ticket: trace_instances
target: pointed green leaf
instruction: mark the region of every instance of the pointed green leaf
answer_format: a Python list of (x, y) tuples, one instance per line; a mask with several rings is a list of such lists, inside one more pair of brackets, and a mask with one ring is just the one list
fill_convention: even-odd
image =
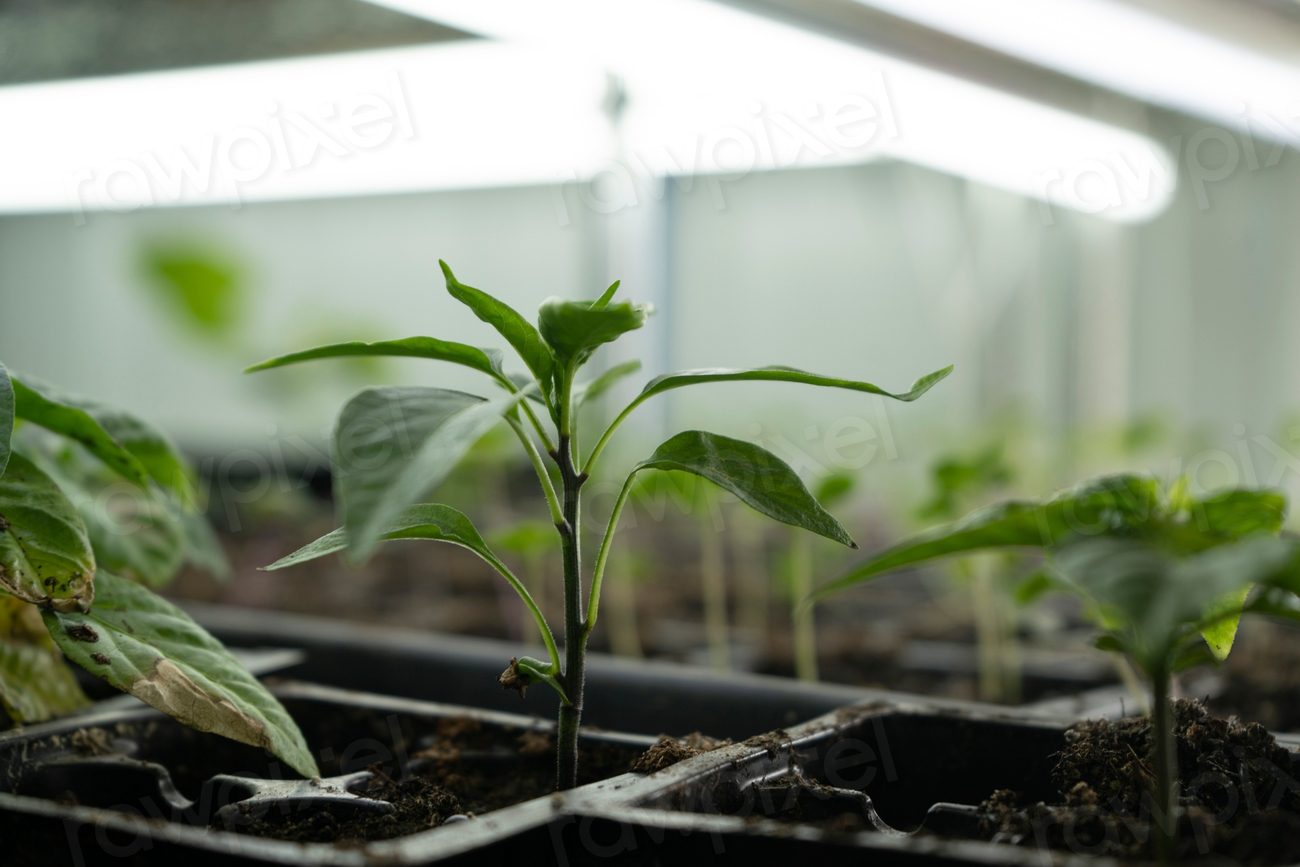
[(87, 608), (94, 597), (93, 578), (96, 564), (85, 526), (73, 505), (50, 477), (19, 453), (12, 453), (6, 473), (0, 480), (0, 589), (28, 602), (66, 609)]
[(756, 510), (778, 521), (805, 529), (853, 548), (857, 547), (843, 527), (819, 504), (793, 470), (772, 453), (754, 444), (702, 431), (685, 431), (662, 443), (649, 458), (637, 465), (633, 472), (649, 469), (682, 471), (704, 478), (729, 491)]
[(59, 651), (44, 628), (37, 608), (12, 596), (0, 596), (0, 708), (19, 724), (39, 722), (81, 710), (90, 704)]
[(220, 643), (175, 606), (139, 585), (101, 570), (97, 577), (98, 597), (90, 613), (42, 612), (49, 633), (70, 659), (115, 686), (194, 729), (267, 749), (305, 777), (318, 777), (318, 768), (299, 730), (285, 709)]
[(13, 378), (17, 417), (79, 442), (120, 476), (142, 487), (148, 486), (149, 473), (134, 454), (110, 434), (95, 416), (75, 399), (60, 395), (52, 388), (30, 379)]
[(626, 302), (597, 307), (587, 303), (551, 298), (542, 304), (538, 318), (540, 332), (561, 365), (583, 364), (598, 346), (613, 341), (623, 334), (643, 327), (647, 314), (647, 307)]
[[(466, 515), (451, 507), (437, 504), (421, 504), (407, 508), (397, 519), (387, 526), (381, 536), (382, 540), (430, 540), (447, 542), (471, 550), (489, 563), (496, 563), (497, 559)], [(266, 567), (263, 571), (274, 571), (303, 563), (346, 550), (348, 543), (346, 528), (338, 528)]]
[(642, 363), (638, 360), (632, 360), (614, 366), (605, 371), (589, 382), (576, 387), (574, 393), (574, 401), (579, 405), (597, 399), (625, 377), (640, 370)]
[(1005, 547), (1051, 547), (1074, 535), (1096, 534), (1139, 523), (1150, 518), (1158, 507), (1158, 484), (1152, 479), (1130, 475), (1116, 475), (1095, 480), (1062, 492), (1045, 501), (1010, 501), (978, 510), (955, 522), (927, 530), (878, 554), (846, 574), (818, 589), (812, 598), (818, 599), (900, 568), (947, 556)]
[(517, 392), (490, 400), (443, 388), (391, 387), (365, 390), (349, 401), (341, 412), (334, 438), (334, 465), (344, 527), (348, 528), (351, 556), (360, 560), (373, 551), (385, 529), (410, 505), (419, 501), (449, 473), (469, 448), (526, 395)]
[(541, 385), (548, 388), (551, 381), (554, 360), (550, 350), (535, 327), (512, 308), (483, 291), (459, 282), (448, 265), (440, 260), (448, 292), (456, 299), (470, 308), (478, 318), (495, 328), (517, 352)]
[(0, 362), (0, 477), (4, 474), (9, 458), (15, 418), (15, 398), (13, 389), (7, 369)]
[(464, 344), (430, 337), (416, 336), (402, 339), (373, 342), (349, 342), (317, 347), (272, 358), (246, 368), (245, 372), (249, 373), (282, 367), (311, 360), (366, 356), (411, 357), (445, 361), (465, 366), (495, 377), (500, 374), (502, 359), (499, 350), (482, 349)]
[(1205, 643), (1216, 660), (1223, 661), (1228, 657), (1236, 638), (1245, 602), (1253, 587), (1248, 585), (1228, 594), (1226, 598), (1220, 600), (1213, 604), (1208, 615), (1211, 622), (1200, 630)]
[(591, 307), (595, 309), (599, 309), (607, 306), (615, 295), (621, 284), (621, 281), (615, 280), (596, 301), (592, 302)]
[(916, 381), (908, 392), (892, 393), (870, 383), (820, 375), (784, 366), (770, 366), (750, 369), (703, 369), (683, 371), (661, 376), (649, 381), (635, 402), (637, 403), (670, 390), (691, 385), (719, 382), (760, 381), (786, 382), (843, 389), (879, 395), (902, 401), (914, 401), (951, 373), (951, 366), (936, 371)]

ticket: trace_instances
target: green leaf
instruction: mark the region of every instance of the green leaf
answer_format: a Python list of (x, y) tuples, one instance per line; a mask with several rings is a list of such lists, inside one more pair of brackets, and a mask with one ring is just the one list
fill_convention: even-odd
[(814, 490), (814, 495), (817, 500), (824, 505), (830, 505), (842, 501), (852, 493), (856, 483), (856, 478), (853, 474), (842, 471), (837, 471), (828, 474), (818, 481)]
[(346, 404), (339, 417), (334, 439), (334, 466), (343, 522), (349, 533), (351, 556), (360, 561), (373, 550), (387, 526), (393, 523), (406, 507), (420, 500), (449, 473), (466, 451), (527, 393), (514, 393), (490, 400), (451, 390), (419, 387), (390, 387), (364, 390)]
[(194, 508), (197, 500), (189, 465), (168, 437), (152, 425), (135, 416), (117, 409), (88, 401), (78, 401), (79, 405), (88, 411), (111, 437), (135, 457), (151, 479), (165, 490), (172, 492), (186, 508)]
[(242, 317), (246, 295), (239, 268), (225, 261), (221, 257), (192, 244), (170, 244), (146, 250), (142, 264), (148, 280), (147, 285), (154, 290), (172, 313), (191, 327), (213, 338), (225, 339), (235, 335)]
[(1194, 528), (1204, 533), (1224, 538), (1237, 539), (1256, 533), (1267, 533), (1274, 534), (1280, 531), (1285, 520), (1287, 509), (1286, 497), (1279, 492), (1268, 490), (1230, 489), (1191, 503), (1188, 508)]
[(175, 606), (139, 585), (101, 570), (97, 578), (99, 593), (94, 608), (88, 613), (42, 612), (49, 633), (70, 659), (115, 686), (190, 727), (267, 749), (305, 777), (319, 777), (317, 766), (299, 730), (285, 709), (220, 643)]
[(686, 472), (708, 480), (733, 494), (759, 512), (781, 522), (805, 529), (853, 548), (857, 547), (846, 531), (816, 500), (790, 467), (773, 454), (757, 445), (702, 431), (685, 431), (662, 443), (649, 458), (637, 465), (633, 473), (646, 469)]
[(549, 388), (552, 378), (554, 359), (549, 348), (537, 329), (512, 308), (487, 293), (459, 282), (448, 265), (440, 259), (440, 264), (449, 294), (470, 308), (478, 318), (495, 328), (517, 352), (543, 388)]
[[(1147, 539), (1107, 537), (1081, 538), (1063, 547), (1053, 558), (1054, 567), (1065, 580), (1101, 611), (1107, 621), (1124, 628), (1131, 651), (1149, 671), (1169, 666), (1182, 638), (1201, 629), (1206, 621), (1222, 616), (1226, 601), (1247, 591), (1252, 584), (1272, 581), (1282, 571), (1291, 567), (1295, 558), (1295, 545), (1289, 540), (1260, 535), (1189, 555), (1172, 553), (1158, 543)], [(1217, 656), (1230, 648), (1229, 644), (1209, 647)]]
[(1064, 491), (1044, 501), (1011, 501), (980, 509), (955, 522), (925, 531), (876, 555), (844, 575), (818, 589), (812, 598), (816, 600), (897, 569), (948, 556), (1004, 547), (1052, 547), (1075, 535), (1093, 535), (1140, 524), (1155, 514), (1159, 504), (1156, 480), (1132, 475), (1116, 475), (1095, 480)]
[(4, 474), (9, 458), (15, 418), (15, 398), (13, 389), (7, 369), (0, 362), (0, 477)]
[(637, 360), (632, 360), (611, 367), (590, 381), (575, 388), (574, 400), (577, 405), (581, 405), (598, 398), (607, 392), (618, 382), (641, 369), (641, 362)]
[[(381, 536), (382, 540), (430, 540), (447, 542), (471, 550), (490, 564), (498, 561), (467, 516), (452, 507), (436, 504), (421, 504), (408, 508), (394, 521), (385, 528)], [(348, 546), (347, 528), (338, 528), (264, 568), (264, 571), (274, 571), (293, 566), (346, 550)]]
[(616, 279), (596, 301), (592, 302), (590, 306), (594, 309), (600, 309), (606, 307), (614, 297), (622, 282)]
[(6, 473), (0, 480), (0, 588), (27, 602), (65, 609), (88, 608), (94, 597), (93, 579), (96, 564), (85, 526), (73, 505), (50, 477), (22, 455), (12, 453)]
[(623, 334), (643, 327), (647, 314), (647, 307), (626, 302), (597, 307), (587, 303), (551, 298), (541, 305), (538, 322), (540, 333), (554, 352), (557, 362), (563, 366), (584, 364), (598, 346), (613, 341)]
[(44, 628), (37, 608), (12, 596), (0, 596), (0, 706), (17, 724), (34, 723), (69, 714), (89, 706), (90, 702), (83, 693), (75, 677)]
[(1013, 599), (1019, 606), (1029, 606), (1057, 586), (1050, 573), (1044, 569), (1037, 569), (1019, 581), (1013, 589)]
[(12, 379), (16, 401), (16, 413), (17, 417), (79, 442), (120, 476), (142, 487), (148, 487), (149, 473), (135, 455), (109, 433), (97, 418), (75, 399), (59, 395), (50, 387), (29, 379), (21, 380), (16, 377)]
[(1253, 587), (1247, 585), (1229, 594), (1212, 605), (1207, 615), (1211, 622), (1200, 630), (1205, 643), (1215, 659), (1221, 662), (1227, 658), (1235, 641), (1243, 611), (1243, 607)]
[(879, 395), (902, 401), (914, 401), (951, 373), (952, 365), (934, 372), (916, 381), (908, 392), (892, 393), (870, 383), (820, 375), (784, 366), (770, 366), (750, 369), (703, 369), (683, 371), (660, 376), (648, 382), (635, 402), (639, 403), (653, 396), (681, 387), (706, 383), (744, 381), (764, 381), (787, 382), (824, 387), (838, 388)]
[(317, 347), (272, 358), (246, 368), (244, 372), (249, 373), (282, 367), (311, 360), (365, 356), (411, 357), (445, 361), (465, 366), (495, 377), (500, 376), (502, 360), (501, 352), (491, 349), (482, 349), (464, 344), (430, 337), (415, 336), (402, 339), (373, 342), (347, 342)]

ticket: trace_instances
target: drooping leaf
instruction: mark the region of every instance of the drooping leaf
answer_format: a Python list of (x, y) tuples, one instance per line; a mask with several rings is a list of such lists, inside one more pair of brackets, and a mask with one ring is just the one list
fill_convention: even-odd
[(616, 279), (602, 294), (596, 301), (592, 302), (591, 307), (595, 309), (599, 309), (608, 305), (615, 295), (622, 282)]
[(598, 398), (609, 391), (613, 386), (626, 377), (640, 370), (642, 363), (638, 360), (631, 360), (611, 367), (589, 382), (575, 387), (573, 399), (578, 406)]
[(65, 610), (89, 607), (94, 597), (93, 579), (96, 564), (85, 526), (73, 505), (52, 479), (21, 454), (12, 453), (6, 473), (0, 480), (0, 588), (27, 602), (53, 606)]
[(185, 508), (195, 508), (197, 498), (189, 465), (169, 437), (149, 423), (129, 413), (89, 401), (79, 401), (79, 405), (92, 415), (109, 435), (135, 457), (151, 479), (162, 488), (174, 494)]
[(720, 382), (761, 381), (787, 382), (808, 385), (844, 389), (883, 396), (902, 401), (914, 401), (951, 373), (951, 366), (938, 370), (916, 381), (909, 391), (902, 393), (892, 393), (870, 383), (820, 375), (784, 366), (770, 366), (750, 369), (703, 369), (683, 371), (664, 375), (651, 380), (636, 399), (635, 403), (677, 388), (693, 385)]
[(613, 341), (623, 334), (643, 327), (647, 314), (647, 307), (626, 302), (605, 304), (599, 307), (586, 303), (552, 298), (541, 304), (538, 321), (540, 333), (554, 352), (555, 358), (560, 365), (583, 364), (598, 346)]
[(4, 474), (8, 462), (15, 419), (15, 396), (8, 372), (4, 365), (0, 362), (0, 477)]
[(95, 416), (74, 399), (60, 395), (52, 388), (32, 380), (12, 377), (18, 417), (78, 442), (122, 477), (141, 487), (148, 487), (149, 473), (136, 456), (124, 445), (116, 440)]
[[(452, 507), (436, 504), (420, 504), (406, 509), (398, 518), (385, 528), (381, 536), (382, 540), (428, 540), (448, 542), (470, 550), (488, 562), (493, 563), (498, 561), (468, 517)], [(347, 529), (341, 527), (321, 537), (298, 550), (265, 567), (263, 571), (275, 571), (343, 551), (348, 548)]]
[(430, 337), (416, 336), (402, 339), (373, 342), (349, 342), (317, 347), (268, 359), (246, 368), (245, 372), (250, 373), (281, 367), (312, 360), (367, 356), (411, 357), (445, 361), (471, 368), (495, 377), (501, 373), (502, 356), (498, 350), (477, 348), (469, 345)]
[(91, 704), (44, 627), (37, 608), (12, 596), (0, 595), (0, 708), (19, 724), (38, 722), (77, 711)]
[(512, 308), (487, 293), (459, 282), (448, 265), (440, 260), (439, 264), (443, 272), (449, 294), (470, 308), (478, 318), (495, 328), (516, 351), (544, 389), (551, 383), (554, 359), (550, 350), (537, 329)]
[(334, 438), (334, 464), (343, 522), (348, 531), (351, 557), (362, 559), (374, 549), (385, 529), (409, 506), (419, 501), (450, 472), (466, 451), (527, 393), (514, 393), (490, 400), (447, 389), (412, 387), (365, 389), (346, 404), (340, 415)]
[(158, 488), (140, 489), (126, 482), (89, 455), (61, 438), (47, 435), (43, 437), (29, 436), (24, 442), (25, 453), (56, 482), (82, 518), (95, 555), (97, 567), (156, 588), (168, 583), (187, 561), (219, 577), (229, 568), (216, 538), (203, 515), (186, 508)]
[(1138, 524), (1152, 516), (1158, 507), (1159, 486), (1153, 479), (1123, 474), (1098, 479), (1064, 491), (1044, 501), (1011, 501), (980, 509), (955, 522), (927, 530), (876, 555), (846, 574), (819, 588), (812, 599), (821, 599), (845, 588), (874, 578), (896, 569), (947, 556), (1005, 547), (1052, 547), (1075, 535), (1095, 535)]
[(857, 547), (847, 532), (816, 500), (791, 468), (772, 453), (756, 445), (727, 437), (700, 431), (687, 431), (678, 434), (661, 444), (650, 457), (637, 465), (633, 472), (649, 469), (686, 472), (708, 480), (733, 494), (756, 510), (778, 521), (802, 528), (850, 547)]
[(115, 686), (194, 729), (214, 733), (270, 751), (306, 778), (319, 776), (318, 768), (299, 730), (285, 709), (220, 643), (175, 606), (136, 583), (101, 571), (97, 577), (98, 597), (90, 613), (42, 612), (50, 635), (70, 659)]

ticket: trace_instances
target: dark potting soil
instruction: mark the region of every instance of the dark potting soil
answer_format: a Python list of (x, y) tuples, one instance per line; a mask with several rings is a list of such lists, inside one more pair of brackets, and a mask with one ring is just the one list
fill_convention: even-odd
[[(332, 842), (346, 845), (410, 835), (453, 821), (471, 820), (478, 815), (552, 793), (554, 786), (554, 740), (547, 731), (527, 731), (506, 735), (471, 718), (452, 718), (440, 721), (433, 737), (420, 742), (405, 770), (372, 765), (370, 779), (350, 791), (354, 794), (391, 803), (395, 810), (386, 814), (344, 812), (328, 809), (281, 811), (273, 808), (258, 816), (247, 816), (232, 829), (245, 834), (304, 842)], [(580, 785), (626, 772), (632, 757), (629, 749), (609, 744), (585, 744), (580, 754)]]
[(729, 740), (713, 738), (696, 731), (682, 737), (661, 736), (657, 742), (631, 763), (630, 771), (647, 774), (659, 771), (693, 757), (731, 743)]
[[(1246, 864), (1276, 864), (1300, 862), (1300, 783), (1295, 778), (1292, 757), (1262, 725), (1211, 716), (1202, 702), (1176, 702), (1178, 768), (1182, 785), (1180, 796), (1185, 815), (1178, 827), (1176, 854), (1181, 861), (1213, 855), (1227, 857)], [(1019, 793), (1005, 789), (993, 792), (981, 806), (981, 832), (996, 841), (1119, 857), (1142, 857), (1150, 854), (1151, 806), (1150, 724), (1146, 719), (1085, 722), (1071, 728), (1052, 774), (1060, 800), (1030, 803)]]

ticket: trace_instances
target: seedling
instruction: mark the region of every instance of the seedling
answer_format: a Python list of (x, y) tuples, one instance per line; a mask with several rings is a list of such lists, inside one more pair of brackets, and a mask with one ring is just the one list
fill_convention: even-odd
[[(934, 528), (886, 550), (818, 591), (814, 598), (822, 598), (894, 570), (941, 557), (1007, 547), (1039, 548), (1049, 553), (1049, 585), (1083, 598), (1099, 627), (1098, 647), (1126, 656), (1149, 679), (1152, 743), (1154, 843), (1158, 857), (1167, 858), (1175, 828), (1178, 784), (1170, 693), (1172, 676), (1189, 667), (1227, 658), (1244, 610), (1282, 611), (1273, 595), (1297, 590), (1297, 540), (1279, 536), (1287, 501), (1275, 492), (1235, 489), (1200, 498), (1190, 497), (1180, 482), (1163, 496), (1156, 481), (1133, 474), (1101, 478), (1042, 501), (1013, 501), (979, 510), (952, 524)], [(1262, 591), (1248, 603), (1249, 591), (1257, 585)]]
[[(819, 676), (816, 630), (813, 607), (799, 604), (813, 591), (816, 568), (815, 555), (810, 538), (802, 534), (792, 534), (787, 555), (788, 598), (791, 621), (791, 639), (793, 663), (796, 676), (801, 680), (816, 681)], [(833, 472), (818, 480), (813, 490), (817, 500), (828, 507), (850, 497), (855, 484), (855, 476), (845, 472)]]
[[(384, 540), (425, 539), (454, 543), (475, 552), (507, 581), (531, 613), (548, 658), (517, 658), (501, 677), (504, 685), (521, 690), (538, 683), (553, 689), (560, 703), (557, 731), (557, 788), (576, 785), (578, 728), (582, 713), (587, 642), (598, 620), (601, 586), (619, 517), (637, 477), (644, 472), (676, 470), (705, 478), (772, 518), (853, 546), (848, 533), (820, 506), (788, 466), (757, 445), (702, 431), (687, 431), (673, 436), (631, 469), (615, 501), (587, 583), (582, 541), (583, 487), (600, 466), (607, 446), (624, 421), (644, 402), (678, 388), (709, 383), (741, 381), (787, 382), (844, 389), (911, 402), (948, 374), (946, 368), (921, 379), (907, 392), (895, 395), (869, 383), (819, 375), (785, 367), (692, 370), (653, 378), (608, 424), (585, 456), (580, 452), (582, 403), (634, 368), (623, 365), (583, 385), (577, 376), (598, 348), (643, 325), (649, 311), (643, 305), (613, 301), (620, 284), (614, 283), (595, 301), (548, 300), (541, 306), (536, 326), (492, 295), (462, 283), (442, 262), (447, 291), (498, 332), (520, 357), (529, 373), (519, 377), (505, 373), (501, 352), (429, 337), (324, 346), (272, 359), (249, 369), (262, 370), (309, 360), (364, 355), (397, 355), (447, 361), (477, 370), (503, 392), (491, 398), (428, 387), (370, 388), (357, 395), (343, 408), (334, 437), (334, 467), (343, 527), (268, 567), (275, 570), (345, 549), (354, 561), (364, 560)], [(532, 465), (560, 540), (564, 599), (563, 654), (548, 622), (526, 585), (490, 549), (468, 517), (450, 506), (423, 502), (424, 494), (441, 481), (475, 440), (504, 419)]]
[[(986, 557), (960, 558), (954, 565), (954, 572), (964, 585), (965, 601), (970, 607), (975, 623), (979, 695), (985, 701), (1014, 702), (1018, 700), (1020, 689), (1014, 627), (1011, 617), (1012, 601), (1006, 587), (1006, 576), (997, 573), (1006, 563), (990, 563)], [(976, 505), (987, 504), (1013, 480), (1014, 472), (1005, 460), (1002, 447), (994, 444), (969, 455), (949, 455), (937, 461), (931, 468), (932, 495), (919, 511), (922, 520), (953, 520)]]
[(207, 525), (193, 512), (195, 495), (188, 467), (164, 435), (138, 418), (95, 402), (68, 397), (30, 378), (12, 376), (0, 364), (0, 703), (17, 722), (33, 722), (73, 712), (89, 704), (63, 657), (187, 725), (268, 749), (305, 777), (319, 774), (300, 732), (282, 706), (217, 641), (181, 611), (144, 586), (165, 584), (187, 559), (220, 573), (225, 563)]

